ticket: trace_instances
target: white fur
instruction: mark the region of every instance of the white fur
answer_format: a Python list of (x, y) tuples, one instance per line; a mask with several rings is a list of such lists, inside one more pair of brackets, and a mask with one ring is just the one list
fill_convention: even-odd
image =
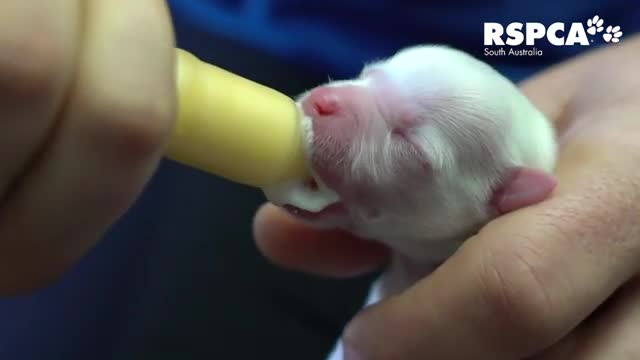
[[(366, 305), (374, 303), (394, 292), (401, 291), (415, 281), (415, 267), (425, 274), (453, 253), (461, 243), (491, 217), (487, 205), (495, 187), (503, 178), (508, 169), (520, 166), (536, 168), (551, 172), (555, 166), (557, 149), (553, 127), (541, 112), (536, 109), (514, 84), (486, 64), (465, 53), (448, 47), (423, 45), (403, 49), (390, 58), (368, 64), (357, 79), (330, 82), (327, 86), (336, 87), (348, 85), (356, 85), (371, 89), (385, 89), (379, 100), (383, 104), (389, 101), (411, 105), (411, 111), (425, 116), (425, 123), (410, 134), (434, 169), (434, 179), (409, 197), (389, 201), (388, 209), (392, 209), (376, 216), (356, 206), (351, 209), (349, 230), (360, 236), (385, 243), (395, 251), (392, 263), (385, 273), (372, 287)], [(379, 186), (393, 185), (394, 162), (380, 154), (389, 154), (384, 151), (377, 152), (354, 146), (351, 153), (353, 160), (350, 176), (358, 176), (358, 172), (366, 168)], [(342, 358), (339, 344), (329, 359), (337, 360)], [(380, 150), (389, 146), (389, 137), (375, 144)]]
[[(364, 79), (335, 82), (330, 86), (358, 85), (363, 86), (378, 86), (369, 74), (382, 74), (387, 82), (385, 86), (392, 86), (400, 101), (420, 99), (415, 111), (427, 116), (426, 125), (419, 128), (413, 135), (436, 170), (436, 185), (416, 192), (413, 200), (420, 205), (405, 207), (411, 211), (399, 213), (389, 212), (374, 219), (364, 211), (351, 213), (355, 221), (353, 232), (363, 237), (382, 241), (394, 249), (418, 261), (440, 261), (450, 255), (464, 238), (490, 217), (486, 207), (494, 188), (503, 177), (506, 170), (516, 166), (526, 166), (551, 171), (555, 163), (556, 149), (553, 127), (547, 120), (512, 83), (486, 64), (460, 51), (442, 46), (416, 46), (401, 51), (389, 59), (369, 64), (363, 71)], [(357, 149), (354, 159), (354, 167), (360, 160), (369, 164), (358, 168), (372, 168), (381, 183), (386, 180), (385, 168), (392, 168), (388, 161), (366, 157), (374, 153)]]

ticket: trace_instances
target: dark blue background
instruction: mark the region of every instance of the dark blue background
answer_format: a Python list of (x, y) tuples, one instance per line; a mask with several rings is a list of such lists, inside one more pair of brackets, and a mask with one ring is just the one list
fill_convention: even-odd
[[(106, 236), (60, 283), (31, 296), (0, 300), (0, 359), (156, 359), (237, 358), (322, 359), (343, 324), (359, 306), (370, 278), (336, 282), (278, 270), (259, 255), (251, 239), (251, 216), (264, 197), (258, 192), (167, 161), (162, 166), (138, 202)], [(482, 50), (482, 22), (538, 21), (542, 23), (582, 21), (597, 14), (622, 28), (626, 36), (640, 28), (640, 3), (620, 0), (561, 1), (543, 0), (533, 2), (489, 0), (483, 3), (470, 0), (432, 2), (411, 0), (238, 1), (170, 0), (179, 46), (191, 51), (204, 59), (292, 95), (327, 79), (354, 75), (365, 61), (391, 54), (402, 46), (423, 42), (447, 43), (478, 55)], [(581, 47), (548, 48), (543, 58), (511, 58), (509, 62), (493, 63), (515, 81), (577, 52)]]

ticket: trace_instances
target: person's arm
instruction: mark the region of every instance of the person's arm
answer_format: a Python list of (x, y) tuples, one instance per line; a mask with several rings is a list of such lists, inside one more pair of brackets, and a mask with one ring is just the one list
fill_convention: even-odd
[(165, 2), (161, 0), (121, 0), (99, 1), (39, 0), (35, 1), (3, 0), (0, 4), (0, 158), (0, 295), (20, 293), (45, 286), (55, 280), (84, 254), (132, 203), (153, 172), (161, 157), (172, 126), (175, 110), (174, 47), (173, 30)]
[[(623, 335), (633, 329), (640, 329), (640, 317), (633, 312), (640, 304), (640, 293), (637, 285), (622, 293), (623, 299), (612, 299), (614, 305), (586, 320), (593, 311), (640, 270), (640, 174), (638, 167), (640, 148), (640, 75), (637, 69), (637, 59), (640, 54), (640, 34), (614, 44), (565, 62), (523, 82), (520, 87), (557, 125), (561, 139), (561, 156), (556, 172), (560, 184), (549, 200), (496, 219), (471, 238), (434, 273), (403, 293), (366, 309), (355, 317), (344, 333), (343, 342), (362, 359), (512, 359), (539, 355), (543, 358), (569, 358), (574, 354), (607, 358), (631, 344)], [(310, 230), (269, 204), (256, 214), (255, 226), (256, 241), (266, 256), (286, 267), (328, 275), (342, 276), (367, 271), (382, 264), (386, 258), (380, 249), (341, 233)], [(294, 250), (305, 246), (308, 252), (314, 251), (314, 264), (303, 263)]]

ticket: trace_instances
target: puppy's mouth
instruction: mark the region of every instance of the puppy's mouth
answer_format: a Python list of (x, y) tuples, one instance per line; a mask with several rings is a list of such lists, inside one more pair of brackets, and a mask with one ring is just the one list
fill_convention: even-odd
[[(340, 195), (325, 183), (324, 179), (312, 169), (311, 174), (304, 178), (292, 179), (283, 183), (272, 185), (262, 189), (269, 201), (276, 205), (284, 208), (294, 215), (301, 218), (312, 220), (322, 217), (331, 216), (338, 216), (346, 213), (346, 209), (341, 202)], [(314, 140), (311, 119), (307, 116), (303, 116), (301, 123), (302, 139), (304, 148), (309, 164), (312, 168), (313, 140)]]
[(318, 191), (319, 188), (318, 183), (314, 177), (309, 177), (303, 181), (303, 186), (304, 186), (311, 191)]
[(283, 205), (283, 208), (292, 215), (298, 218), (311, 222), (329, 218), (342, 217), (346, 215), (347, 213), (346, 209), (343, 203), (339, 202), (335, 202), (323, 208), (318, 211), (311, 211), (302, 209), (293, 205), (287, 204)]
[(312, 219), (316, 216), (324, 216), (328, 214), (336, 214), (341, 212), (344, 207), (338, 194), (323, 183), (314, 176), (310, 176), (305, 179), (294, 180), (263, 189), (263, 190), (269, 201), (276, 205), (287, 209), (296, 216)]
[[(314, 210), (304, 209), (294, 204), (288, 203), (282, 205), (283, 208), (293, 215), (304, 220), (313, 221), (328, 217), (342, 216), (346, 215), (346, 209), (342, 201), (336, 200), (319, 209)], [(320, 186), (314, 177), (309, 177), (302, 182), (302, 185), (307, 192), (311, 193), (320, 191)]]

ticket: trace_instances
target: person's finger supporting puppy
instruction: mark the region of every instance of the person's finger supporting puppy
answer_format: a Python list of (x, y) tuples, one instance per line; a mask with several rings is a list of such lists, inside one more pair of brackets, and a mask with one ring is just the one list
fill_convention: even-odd
[[(497, 219), (463, 245), (460, 250), (432, 274), (405, 292), (364, 310), (349, 324), (343, 336), (347, 359), (380, 359), (423, 359), (427, 356), (434, 359), (512, 359), (530, 356), (563, 338), (637, 271), (640, 263), (640, 223), (636, 220), (640, 210), (640, 177), (635, 170), (640, 149), (633, 133), (607, 132), (594, 127), (592, 131), (584, 132), (565, 147), (557, 173), (560, 185), (551, 199)], [(620, 124), (609, 128), (623, 128), (630, 124)]]
[(57, 278), (92, 246), (114, 221), (131, 205), (159, 162), (175, 116), (175, 53), (173, 32), (166, 4), (161, 0), (97, 0), (84, 3), (87, 13), (84, 22), (84, 41), (74, 85), (69, 97), (66, 111), (48, 148), (6, 203), (0, 224), (1, 254), (12, 254), (12, 258), (3, 258), (0, 279), (0, 288), (20, 291), (29, 286), (40, 286)]
[(23, 170), (40, 149), (55, 121), (56, 117), (72, 78), (76, 55), (75, 48), (78, 42), (79, 10), (79, 0), (2, 0), (0, 6), (0, 199), (4, 199), (12, 184), (17, 181)]
[(346, 277), (358, 275), (375, 270), (384, 264), (388, 259), (389, 252), (387, 248), (377, 243), (359, 239), (345, 232), (333, 230), (321, 231), (310, 227), (287, 213), (282, 209), (270, 204), (266, 204), (258, 210), (254, 220), (254, 234), (258, 248), (269, 259), (275, 263), (286, 268), (332, 277)]
[(559, 360), (572, 359), (589, 360), (612, 359), (635, 359), (640, 358), (640, 341), (637, 340), (640, 333), (640, 277), (635, 277), (622, 288), (574, 331), (568, 336), (536, 356), (530, 360)]

